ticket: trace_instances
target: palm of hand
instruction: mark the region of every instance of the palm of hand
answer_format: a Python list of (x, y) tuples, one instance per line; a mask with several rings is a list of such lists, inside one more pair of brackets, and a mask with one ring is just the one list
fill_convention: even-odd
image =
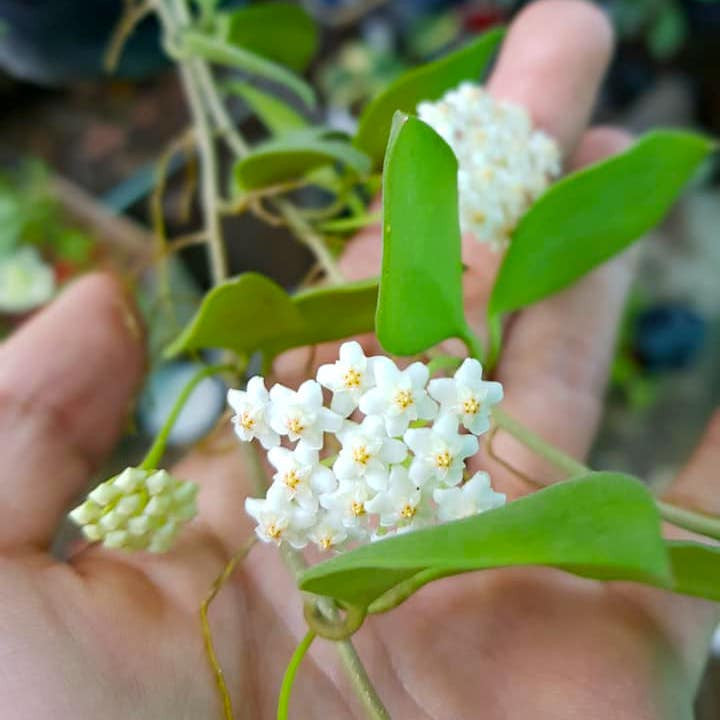
[[(105, 277), (83, 281), (0, 350), (0, 450), (7, 480), (0, 488), (6, 518), (0, 529), (0, 629), (6, 669), (0, 680), (0, 702), (18, 718), (77, 717), (188, 719), (221, 716), (220, 703), (202, 641), (197, 609), (216, 575), (253, 530), (241, 509), (248, 487), (239, 453), (193, 454), (177, 472), (202, 484), (200, 518), (166, 557), (127, 556), (95, 548), (82, 550), (68, 563), (54, 562), (46, 552), (56, 519), (86, 481), (88, 469), (112, 443), (141, 370), (141, 348), (129, 329), (116, 286)], [(688, 717), (715, 611), (707, 604), (625, 584), (597, 584), (545, 569), (517, 569), (471, 574), (434, 583), (391, 614), (370, 618), (355, 639), (374, 683), (394, 718), (525, 718), (529, 707), (537, 718), (617, 717)], [(582, 458), (595, 431), (617, 318), (629, 279), (628, 258), (620, 258), (575, 287), (516, 317), (497, 374), (505, 385), (507, 410), (570, 453)], [(494, 92), (527, 105), (537, 122), (557, 137), (566, 152), (577, 145), (570, 165), (593, 161), (618, 149), (626, 140), (618, 131), (593, 130), (577, 143), (609, 54), (608, 28), (590, 7), (565, 0), (537, 2), (516, 21), (489, 85)], [(212, 606), (212, 622), (217, 650), (239, 718), (273, 718), (282, 671), (304, 630), (299, 593), (273, 547), (257, 546)], [(294, 716), (339, 718), (361, 716), (329, 643), (317, 642), (300, 672), (292, 699)], [(480, 317), (497, 259), (476, 248), (467, 248), (469, 317)], [(345, 260), (351, 275), (371, 274), (377, 265), (378, 239), (368, 234), (354, 242)], [(714, 459), (707, 441), (675, 488), (699, 502), (707, 491), (697, 479)], [(523, 450), (500, 437), (497, 451), (514, 466), (536, 478), (549, 473)], [(494, 483), (511, 497), (528, 490), (517, 478), (487, 459)], [(538, 40), (552, 26), (559, 40), (550, 47)]]

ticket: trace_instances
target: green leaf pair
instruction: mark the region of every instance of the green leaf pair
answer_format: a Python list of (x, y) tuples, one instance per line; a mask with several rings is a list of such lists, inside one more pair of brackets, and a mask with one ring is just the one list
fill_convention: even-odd
[[(572, 284), (592, 269), (620, 252), (661, 220), (699, 164), (715, 147), (704, 137), (681, 131), (655, 131), (645, 136), (624, 153), (570, 175), (549, 189), (530, 209), (517, 226), (494, 285), (488, 308), (490, 328), (499, 328), (501, 315), (538, 301)], [(404, 356), (420, 352), (451, 336), (465, 339), (473, 353), (473, 336), (464, 317), (461, 275), (461, 254), (455, 157), (448, 145), (428, 126), (415, 118), (397, 114), (388, 146), (384, 174), (384, 252), (377, 321), (378, 338), (385, 349)]]
[(295, 180), (320, 167), (340, 163), (347, 170), (359, 176), (370, 172), (371, 166), (369, 158), (345, 140), (325, 128), (309, 128), (287, 132), (276, 138), (261, 144), (235, 165), (235, 179), (239, 191), (252, 191)]
[(181, 334), (164, 352), (169, 359), (183, 352), (213, 348), (227, 349), (246, 357), (258, 350), (264, 354), (266, 362), (287, 349), (339, 339), (372, 330), (377, 296), (377, 282), (373, 280), (305, 291), (290, 297), (281, 287), (263, 275), (252, 273), (246, 273), (212, 289), (205, 297), (194, 318)]
[(541, 565), (556, 568), (582, 577), (604, 580), (628, 580), (694, 595), (720, 600), (720, 550), (693, 543), (665, 543), (660, 533), (660, 517), (651, 493), (636, 479), (616, 473), (590, 473), (585, 476), (557, 484), (493, 510), (465, 519), (385, 539), (356, 549), (309, 568), (298, 579), (301, 590), (336, 598), (340, 603), (377, 612), (392, 608), (431, 580), (476, 570), (515, 566)]
[(181, 45), (189, 51), (212, 62), (239, 69), (251, 75), (288, 88), (312, 108), (315, 104), (315, 94), (312, 88), (296, 74), (305, 70), (317, 48), (318, 40), (317, 30), (313, 21), (301, 7), (293, 3), (279, 2), (269, 2), (218, 14), (216, 31), (210, 33), (193, 30), (186, 31), (181, 38)]

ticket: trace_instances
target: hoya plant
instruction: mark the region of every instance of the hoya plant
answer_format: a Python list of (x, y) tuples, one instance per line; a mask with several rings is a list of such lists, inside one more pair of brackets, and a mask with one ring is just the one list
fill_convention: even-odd
[[(299, 664), (316, 636), (333, 641), (370, 718), (390, 717), (353, 648), (352, 636), (371, 615), (392, 611), (429, 584), (449, 576), (511, 566), (545, 566), (599, 582), (622, 580), (720, 601), (719, 518), (660, 501), (639, 478), (587, 467), (526, 427), (503, 407), (504, 386), (494, 378), (512, 314), (562, 291), (633, 244), (660, 221), (714, 147), (712, 139), (680, 130), (654, 130), (614, 156), (576, 171), (565, 171), (558, 143), (534, 125), (525, 108), (496, 99), (481, 83), (505, 33), (496, 27), (433, 62), (407, 72), (366, 105), (353, 136), (313, 123), (317, 98), (302, 76), (317, 46), (317, 28), (298, 6), (277, 2), (224, 11), (214, 0), (158, 0), (132, 8), (121, 34), (146, 11), (158, 14), (168, 54), (177, 61), (192, 115), (189, 137), (201, 163), (200, 197), (205, 225), (192, 240), (206, 245), (213, 284), (190, 322), (164, 351), (167, 358), (221, 351), (221, 363), (204, 366), (187, 386), (143, 462), (100, 484), (70, 515), (88, 540), (128, 551), (166, 552), (195, 514), (196, 486), (162, 468), (166, 439), (184, 403), (202, 378), (221, 374), (230, 384), (228, 417), (258, 490), (244, 505), (257, 530), (218, 578), (200, 610), (201, 627), (226, 719), (233, 718), (232, 704), (210, 631), (207, 610), (223, 584), (257, 542), (276, 546), (295, 578), (308, 633), (291, 658), (277, 700), (277, 718), (288, 718), (291, 690)], [(229, 277), (222, 217), (247, 211), (285, 228), (313, 252), (318, 269), (304, 286), (291, 293), (260, 273)], [(339, 262), (350, 233), (380, 222), (382, 229), (382, 265), (378, 277), (348, 282)], [(487, 317), (470, 316), (464, 297), (463, 245), (480, 244), (498, 267), (487, 301)], [(492, 445), (498, 434), (507, 435), (555, 467), (554, 481), (516, 471)], [(265, 127), (266, 139), (250, 145), (228, 109), (239, 97)], [(488, 467), (502, 467), (535, 492), (510, 499), (496, 487)], [(315, 346), (323, 362), (308, 362), (302, 374), (287, 350)], [(327, 203), (310, 207), (298, 201), (298, 188), (321, 187)], [(662, 520), (695, 533), (692, 540), (667, 540), (661, 530)], [(295, 364), (305, 380), (288, 387), (280, 364)], [(220, 155), (232, 157), (232, 173), (220, 176)], [(372, 197), (381, 185), (381, 214)]]

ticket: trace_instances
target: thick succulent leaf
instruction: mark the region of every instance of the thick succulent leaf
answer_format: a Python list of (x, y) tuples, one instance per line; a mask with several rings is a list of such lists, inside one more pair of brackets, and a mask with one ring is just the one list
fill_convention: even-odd
[(307, 129), (287, 134), (259, 145), (248, 155), (235, 165), (235, 179), (239, 190), (249, 191), (271, 186), (301, 178), (311, 171), (323, 166), (339, 163), (359, 175), (369, 172), (371, 166), (369, 158), (346, 141), (327, 134), (327, 129)]
[(705, 545), (700, 543), (672, 541), (667, 543), (674, 578), (672, 589), (678, 593), (696, 596), (720, 602), (720, 547)]
[(464, 81), (478, 81), (488, 65), (504, 34), (503, 28), (494, 28), (463, 47), (435, 61), (408, 71), (388, 86), (386, 90), (372, 100), (363, 111), (354, 144), (371, 157), (376, 166), (381, 165), (395, 112), (414, 113), (419, 102), (426, 100), (435, 100)]
[(263, 275), (252, 273), (246, 273), (215, 287), (206, 294), (196, 315), (180, 335), (165, 351), (165, 356), (169, 358), (186, 351), (214, 348), (228, 349), (243, 355), (264, 349), (269, 342), (276, 341), (277, 337), (294, 332), (301, 326), (302, 320), (299, 312), (284, 289)]
[(376, 278), (332, 287), (312, 289), (297, 294), (291, 299), (302, 317), (302, 327), (298, 332), (280, 337), (267, 347), (272, 356), (289, 348), (341, 339), (370, 332), (374, 329), (375, 311), (378, 293), (378, 284)]
[(297, 111), (282, 100), (267, 92), (261, 90), (247, 83), (233, 81), (225, 85), (226, 90), (241, 97), (272, 134), (278, 135), (304, 128), (308, 123)]
[(385, 163), (383, 185), (383, 257), (377, 317), (377, 334), (382, 346), (390, 353), (409, 355), (423, 351), (447, 338), (463, 336), (467, 328), (464, 316), (462, 290), (461, 239), (458, 219), (457, 162), (451, 149), (433, 129), (416, 118), (397, 113)]
[(287, 349), (339, 339), (373, 330), (378, 283), (374, 280), (306, 291), (291, 297), (278, 285), (264, 276), (254, 273), (246, 273), (216, 287), (207, 294), (194, 318), (165, 352), (165, 357), (173, 357), (183, 352), (207, 349), (228, 349), (245, 356), (260, 350), (269, 359)]
[(318, 33), (315, 23), (299, 4), (286, 2), (265, 2), (244, 7), (223, 14), (222, 27), (224, 38), (230, 44), (242, 47), (262, 56), (287, 66), (297, 72), (306, 70), (318, 47)]
[(521, 565), (546, 565), (589, 578), (633, 580), (669, 588), (672, 582), (668, 557), (660, 532), (660, 519), (653, 498), (644, 486), (635, 479), (616, 473), (591, 473), (582, 477), (554, 485), (501, 507), (467, 519), (419, 530), (366, 545), (309, 568), (300, 577), (299, 584), (302, 590), (334, 597), (349, 604), (365, 607), (403, 581), (421, 572), (428, 579), (482, 569)]
[(514, 233), (494, 286), (489, 307), (490, 314), (494, 316), (526, 306), (566, 287), (601, 263), (620, 252), (654, 226), (662, 219), (700, 163), (713, 149), (713, 143), (705, 137), (682, 131), (654, 131), (644, 136), (628, 150), (607, 160), (567, 176), (552, 187), (536, 202), (520, 222)]
[(312, 88), (296, 74), (284, 66), (240, 46), (231, 44), (215, 36), (195, 31), (186, 31), (181, 38), (182, 45), (189, 51), (214, 63), (236, 68), (250, 74), (284, 86), (296, 93), (308, 106), (313, 107), (316, 101), (315, 94)]

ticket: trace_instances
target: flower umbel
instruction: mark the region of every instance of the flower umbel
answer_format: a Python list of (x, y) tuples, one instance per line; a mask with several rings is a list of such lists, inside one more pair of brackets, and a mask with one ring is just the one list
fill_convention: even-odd
[[(277, 384), (267, 392), (262, 378), (252, 378), (245, 393), (229, 394), (238, 414), (234, 420), (239, 438), (248, 441), (256, 438), (267, 448), (268, 436), (255, 430), (264, 426), (283, 444), (269, 448), (267, 458), (276, 471), (266, 497), (246, 499), (246, 510), (257, 522), (256, 533), (261, 540), (301, 548), (312, 542), (321, 550), (338, 550), (352, 544), (482, 512), (504, 502), (504, 495), (493, 492), (487, 474), (478, 473), (463, 485), (467, 461), (479, 451), (477, 436), (489, 428), (489, 408), (503, 397), (501, 384), (482, 381), (482, 368), (476, 360), (466, 360), (453, 378), (429, 379), (429, 367), (418, 361), (401, 370), (386, 356), (366, 357), (357, 341), (341, 345), (339, 361), (321, 366), (315, 380), (306, 380), (297, 391)], [(246, 433), (241, 420), (243, 411), (258, 420)], [(332, 392), (332, 411), (324, 406), (321, 385)], [(336, 456), (325, 448), (325, 434), (334, 436), (333, 448), (341, 446)]]
[(164, 470), (148, 470), (130, 467), (118, 475), (98, 485), (89, 495), (87, 500), (70, 512), (69, 517), (82, 528), (83, 533), (88, 540), (102, 542), (106, 547), (130, 550), (148, 550), (152, 552), (165, 552), (170, 548), (181, 526), (195, 516), (197, 488), (195, 484), (175, 478)]
[(435, 129), (452, 148), (458, 160), (458, 179), (460, 222), (462, 231), (496, 247), (504, 247), (521, 217), (561, 170), (560, 152), (556, 143), (545, 133), (533, 129), (527, 113), (522, 107), (495, 99), (481, 87), (465, 82), (437, 101), (420, 103), (417, 109), (419, 118)]

